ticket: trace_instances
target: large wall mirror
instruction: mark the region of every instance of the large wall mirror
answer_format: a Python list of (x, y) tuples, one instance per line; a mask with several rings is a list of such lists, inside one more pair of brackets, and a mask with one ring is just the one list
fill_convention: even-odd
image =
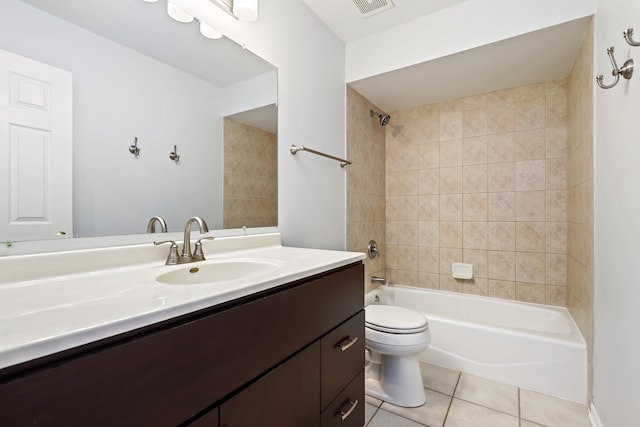
[[(277, 115), (277, 71), (275, 67), (228, 39), (211, 40), (201, 36), (197, 23), (181, 24), (167, 17), (165, 2), (149, 3), (139, 0), (1, 0), (0, 5), (0, 49), (67, 71), (72, 77), (72, 157), (73, 237), (88, 237), (146, 233), (147, 221), (153, 216), (163, 216), (170, 231), (181, 231), (188, 217), (196, 215), (205, 218), (211, 229), (274, 226), (277, 220), (276, 143)], [(128, 148), (137, 142), (139, 154), (135, 155)], [(36, 236), (36, 240), (55, 239), (55, 235)], [(172, 151), (180, 157), (178, 161), (169, 158)]]

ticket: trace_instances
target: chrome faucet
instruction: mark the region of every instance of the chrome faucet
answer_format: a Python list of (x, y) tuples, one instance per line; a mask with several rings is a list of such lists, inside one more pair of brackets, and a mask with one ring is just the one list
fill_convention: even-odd
[(385, 285), (386, 285), (386, 277), (372, 276), (371, 279), (370, 278), (372, 284)]
[[(196, 242), (195, 253), (202, 258), (199, 259), (192, 259), (197, 255), (192, 254), (191, 247), (190, 236), (192, 224), (196, 221), (198, 223), (201, 235), (202, 234), (210, 232), (206, 223), (202, 218), (198, 217), (192, 217), (187, 220), (187, 222), (185, 226), (183, 242), (183, 246), (181, 254), (181, 258), (185, 258), (188, 259), (182, 262), (190, 262), (204, 260), (201, 247), (201, 238)], [(214, 237), (207, 237), (204, 239), (212, 240)]]
[(155, 228), (157, 223), (158, 225), (159, 223), (162, 234), (167, 232), (167, 225), (165, 221), (162, 217), (158, 216), (153, 216), (149, 221), (147, 227), (147, 233), (154, 233), (156, 232)]
[(213, 236), (202, 237), (196, 241), (194, 252), (192, 254), (190, 238), (192, 224), (197, 221), (201, 234), (208, 233), (209, 231), (207, 224), (201, 217), (192, 217), (187, 220), (184, 232), (183, 247), (180, 255), (178, 257), (178, 247), (175, 241), (170, 240), (162, 241), (155, 241), (153, 244), (158, 245), (165, 243), (170, 243), (170, 252), (165, 264), (168, 265), (182, 264), (206, 260), (202, 249), (202, 240), (214, 240)]

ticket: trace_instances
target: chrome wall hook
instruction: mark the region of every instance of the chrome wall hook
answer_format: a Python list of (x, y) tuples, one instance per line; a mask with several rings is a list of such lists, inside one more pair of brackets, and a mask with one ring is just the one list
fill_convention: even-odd
[(133, 154), (136, 157), (138, 157), (140, 153), (140, 147), (139, 149), (137, 145), (138, 141), (138, 137), (134, 137), (134, 144), (129, 146), (129, 152)]
[(180, 157), (177, 153), (177, 147), (178, 146), (174, 145), (174, 151), (169, 153), (169, 158), (177, 163), (179, 162), (180, 158)]
[(627, 30), (623, 31), (623, 36), (627, 43), (630, 45), (635, 47), (640, 46), (640, 42), (634, 40), (633, 37), (633, 28), (628, 28)]
[(603, 75), (599, 75), (596, 77), (596, 81), (599, 86), (604, 89), (609, 89), (615, 86), (619, 81), (621, 75), (627, 80), (631, 78), (633, 74), (634, 64), (633, 59), (629, 59), (625, 61), (622, 67), (618, 68), (617, 64), (614, 57), (614, 47), (607, 48), (607, 53), (610, 59), (613, 68), (612, 73), (615, 79), (612, 84), (607, 85), (603, 84)]

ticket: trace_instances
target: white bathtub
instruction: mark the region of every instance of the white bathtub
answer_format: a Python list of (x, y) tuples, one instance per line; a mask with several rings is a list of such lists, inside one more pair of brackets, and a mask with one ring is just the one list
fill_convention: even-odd
[(587, 373), (587, 353), (586, 344), (575, 323), (565, 308), (510, 301), (494, 298), (417, 288), (398, 285), (380, 287), (365, 296), (365, 304), (374, 304), (375, 295), (380, 299), (379, 303), (406, 307), (424, 313), (428, 319), (431, 332), (431, 345), (420, 357), (421, 361), (487, 378), (581, 403), (586, 403)]

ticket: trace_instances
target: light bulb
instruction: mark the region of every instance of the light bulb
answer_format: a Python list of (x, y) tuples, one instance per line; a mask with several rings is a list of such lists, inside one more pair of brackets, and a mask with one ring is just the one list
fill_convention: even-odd
[(254, 21), (258, 18), (258, 0), (233, 0), (233, 13), (239, 20), (247, 22)]
[(186, 23), (193, 22), (194, 16), (188, 13), (182, 9), (175, 5), (171, 1), (167, 1), (167, 12), (170, 17), (179, 22)]
[(212, 27), (208, 25), (203, 22), (200, 22), (200, 31), (203, 36), (210, 39), (219, 39), (223, 37), (223, 34)]
[(143, 1), (153, 3), (151, 2), (156, 2), (159, 0), (143, 0)]

